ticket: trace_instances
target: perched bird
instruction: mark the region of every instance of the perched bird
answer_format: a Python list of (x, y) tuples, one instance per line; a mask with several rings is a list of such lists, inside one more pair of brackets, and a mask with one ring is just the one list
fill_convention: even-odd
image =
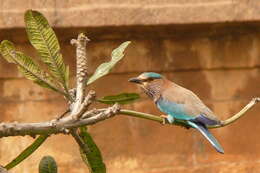
[(212, 134), (208, 131), (207, 126), (210, 125), (218, 125), (222, 123), (207, 106), (200, 100), (198, 96), (191, 91), (176, 84), (170, 81), (163, 76), (157, 73), (151, 72), (145, 72), (138, 76), (139, 77), (129, 79), (130, 83), (131, 82), (137, 83), (143, 90), (155, 103), (158, 108), (163, 112), (168, 114), (164, 116), (170, 124), (178, 120), (184, 123), (184, 127), (191, 127), (197, 129), (212, 145), (219, 153), (224, 153), (224, 150)]

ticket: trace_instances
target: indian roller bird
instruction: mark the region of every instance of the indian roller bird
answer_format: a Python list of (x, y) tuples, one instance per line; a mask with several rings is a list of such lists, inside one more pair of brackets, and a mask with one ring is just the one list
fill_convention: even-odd
[(207, 106), (200, 100), (198, 96), (191, 91), (170, 81), (163, 76), (157, 73), (151, 72), (145, 72), (137, 77), (129, 79), (129, 81), (138, 84), (143, 90), (154, 102), (159, 109), (159, 110), (168, 115), (163, 116), (166, 118), (169, 123), (173, 123), (176, 121), (182, 122), (184, 126), (188, 128), (190, 127), (198, 130), (211, 144), (219, 153), (224, 153), (224, 150), (212, 134), (208, 130), (207, 126), (212, 125), (219, 125), (222, 123)]

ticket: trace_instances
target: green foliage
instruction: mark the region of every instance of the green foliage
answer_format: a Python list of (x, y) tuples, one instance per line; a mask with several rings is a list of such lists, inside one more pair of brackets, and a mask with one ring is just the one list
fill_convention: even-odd
[(140, 98), (139, 94), (135, 93), (123, 93), (116, 95), (106, 96), (102, 98), (98, 99), (99, 102), (107, 104), (113, 104), (117, 103), (122, 104), (127, 104), (132, 102)]
[(116, 64), (118, 62), (122, 59), (124, 55), (123, 53), (127, 46), (132, 42), (128, 41), (125, 41), (127, 42), (122, 43), (119, 47), (113, 50), (111, 56), (111, 61), (104, 63), (103, 63), (96, 69), (95, 73), (91, 76), (87, 82), (87, 86), (88, 85), (100, 78), (109, 73), (110, 71)]
[(15, 50), (13, 43), (7, 40), (3, 40), (0, 45), (0, 51), (3, 57), (4, 58), (10, 63), (16, 63), (14, 56)]
[(49, 156), (44, 156), (41, 160), (39, 166), (39, 173), (57, 173), (57, 165), (53, 157)]
[(81, 150), (80, 149), (82, 159), (88, 167), (89, 169), (90, 173), (106, 173), (106, 167), (104, 163), (103, 162), (102, 156), (100, 151), (98, 147), (95, 143), (93, 139), (89, 133), (88, 134), (87, 129), (86, 127), (82, 127), (81, 129), (80, 127), (80, 134), (79, 134), (83, 140), (85, 144), (89, 147), (90, 151), (90, 153), (85, 153)]
[(40, 13), (36, 11), (35, 11), (30, 10), (26, 11), (24, 19), (25, 19), (26, 28), (27, 34), (31, 43), (35, 48), (38, 52), (40, 56), (42, 61), (47, 65), (53, 77), (58, 80), (63, 87), (64, 87), (66, 91), (68, 87), (68, 73), (69, 73), (68, 69), (63, 62), (62, 54), (60, 52), (60, 46), (57, 38), (53, 30), (48, 23), (48, 22), (44, 16)]
[[(60, 46), (57, 38), (53, 30), (46, 19), (41, 13), (29, 9), (25, 14), (24, 19), (25, 21), (27, 34), (31, 43), (38, 53), (42, 62), (46, 64), (47, 68), (46, 72), (28, 56), (21, 52), (16, 50), (12, 42), (5, 40), (0, 43), (0, 52), (5, 60), (9, 62), (17, 65), (19, 71), (28, 79), (43, 87), (51, 89), (62, 94), (71, 101), (73, 101), (70, 97), (68, 90), (69, 74), (69, 66), (65, 66), (60, 50)], [(81, 151), (81, 156), (83, 160), (87, 165), (91, 173), (106, 173), (106, 167), (103, 161), (101, 153), (99, 149), (85, 127), (81, 127), (80, 130), (80, 135), (85, 143), (90, 149), (90, 153), (85, 153)], [(130, 40), (122, 44), (111, 53), (111, 61), (101, 64), (87, 82), (87, 84), (91, 84), (98, 79), (108, 74), (115, 65), (123, 58), (125, 49), (130, 44)], [(47, 139), (48, 135), (41, 135), (29, 146), (23, 151), (13, 160), (4, 167), (8, 170), (16, 166), (33, 153)], [(134, 93), (123, 93), (115, 96), (107, 96), (98, 100), (100, 102), (108, 104), (118, 103), (123, 104), (129, 103), (139, 98), (139, 95)], [(39, 167), (39, 173), (57, 173), (57, 166), (55, 161), (51, 156), (46, 156), (41, 161)]]
[(57, 91), (56, 87), (51, 83), (51, 80), (49, 76), (42, 70), (40, 68), (29, 56), (27, 56), (21, 52), (15, 50), (13, 43), (7, 40), (5, 40), (1, 42), (0, 47), (0, 52), (5, 59), (10, 63), (13, 63), (17, 65), (18, 69), (27, 79), (31, 80), (36, 83), (43, 87), (44, 87)]
[(23, 151), (13, 160), (4, 167), (8, 170), (14, 167), (20, 163), (29, 156), (35, 151), (36, 151), (41, 144), (47, 139), (48, 135), (42, 135), (40, 136), (29, 146)]

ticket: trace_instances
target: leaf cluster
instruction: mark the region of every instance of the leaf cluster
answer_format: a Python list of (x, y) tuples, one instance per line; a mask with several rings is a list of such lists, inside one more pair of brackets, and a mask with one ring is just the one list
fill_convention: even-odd
[[(39, 11), (27, 10), (24, 16), (27, 36), (32, 46), (34, 47), (38, 54), (38, 61), (31, 57), (16, 49), (14, 44), (10, 41), (4, 39), (0, 44), (0, 53), (7, 62), (15, 64), (17, 67), (19, 72), (26, 78), (32, 81), (42, 87), (50, 89), (63, 95), (68, 101), (73, 102), (73, 98), (70, 93), (69, 78), (69, 66), (64, 63), (59, 42), (53, 30), (44, 16)], [(79, 132), (79, 134), (83, 140), (83, 142), (91, 149), (90, 153), (83, 153), (81, 149), (81, 157), (88, 167), (91, 173), (106, 173), (106, 167), (103, 161), (101, 153), (98, 147), (91, 136), (87, 131), (87, 127), (82, 127)], [(86, 82), (86, 86), (94, 82), (98, 79), (108, 74), (112, 69), (124, 56), (124, 51), (130, 43), (130, 41), (126, 41), (117, 48), (112, 51), (111, 60), (100, 65), (93, 74)], [(14, 159), (4, 167), (8, 170), (16, 166), (38, 149), (40, 146), (49, 136), (47, 134), (38, 137), (34, 142), (23, 151)], [(134, 93), (124, 93), (112, 96), (106, 96), (96, 100), (102, 103), (108, 104), (112, 104), (116, 103), (125, 104), (129, 103), (139, 98), (139, 95)], [(57, 166), (55, 161), (52, 157), (46, 156), (41, 161), (39, 167), (39, 173), (57, 173)]]

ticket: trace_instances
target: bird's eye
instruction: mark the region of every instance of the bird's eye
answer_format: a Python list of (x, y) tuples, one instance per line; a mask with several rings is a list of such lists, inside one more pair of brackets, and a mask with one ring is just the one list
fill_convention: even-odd
[(150, 82), (154, 80), (153, 78), (147, 78), (142, 80), (144, 82)]

